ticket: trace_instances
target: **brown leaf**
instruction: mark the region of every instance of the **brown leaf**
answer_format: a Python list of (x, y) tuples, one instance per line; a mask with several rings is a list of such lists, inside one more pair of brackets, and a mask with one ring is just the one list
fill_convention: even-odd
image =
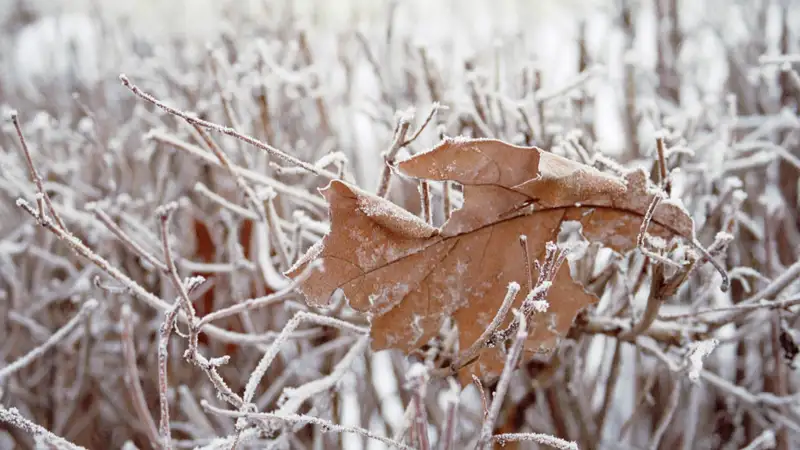
[[(310, 304), (325, 305), (335, 290), (341, 287), (353, 308), (370, 314), (374, 349), (397, 348), (407, 352), (420, 347), (438, 332), (443, 320), (450, 315), (458, 325), (460, 350), (466, 350), (487, 328), (503, 299), (510, 281), (524, 284), (527, 278), (518, 236), (527, 235), (531, 259), (542, 259), (547, 241), (555, 241), (565, 220), (581, 222), (584, 237), (622, 252), (634, 249), (643, 218), (655, 194), (643, 171), (633, 171), (624, 180), (536, 148), (518, 147), (495, 140), (447, 140), (432, 150), (399, 163), (396, 170), (405, 175), (426, 180), (450, 180), (463, 184), (464, 204), (441, 228), (436, 228), (390, 202), (338, 180), (321, 191), (330, 205), (331, 232), (305, 254), (286, 275), (296, 277), (311, 260), (322, 259), (325, 271), (313, 274), (300, 286)], [(558, 272), (548, 296), (550, 311), (536, 316), (526, 346), (527, 351), (550, 350), (569, 329), (578, 311), (598, 300), (571, 278), (567, 263)], [(693, 237), (693, 221), (680, 206), (662, 201), (655, 213), (648, 232), (655, 235)], [(504, 361), (500, 351), (485, 348), (477, 362), (459, 374), (463, 381), (473, 373), (484, 376), (498, 374)], [(517, 305), (525, 298), (525, 291), (517, 297)]]

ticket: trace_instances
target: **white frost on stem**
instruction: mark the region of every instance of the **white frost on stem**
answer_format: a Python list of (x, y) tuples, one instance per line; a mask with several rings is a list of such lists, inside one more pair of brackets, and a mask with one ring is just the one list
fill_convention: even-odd
[(501, 445), (505, 445), (505, 443), (515, 441), (531, 441), (541, 445), (544, 445), (561, 450), (579, 450), (577, 443), (573, 441), (568, 441), (543, 433), (507, 433), (493, 436), (493, 441)]
[(63, 438), (52, 433), (43, 427), (28, 420), (19, 413), (16, 408), (7, 409), (0, 404), (0, 422), (5, 423), (29, 433), (36, 437), (40, 437), (57, 448), (75, 450), (86, 450), (85, 448), (74, 444), (68, 441)]
[(700, 374), (703, 369), (703, 360), (710, 355), (713, 350), (718, 346), (719, 342), (716, 338), (704, 341), (698, 342), (692, 344), (688, 355), (689, 367), (688, 377), (692, 382), (696, 382), (700, 379)]
[(49, 349), (57, 345), (91, 313), (98, 305), (97, 299), (88, 299), (81, 307), (77, 314), (66, 324), (50, 336), (48, 340), (41, 345), (35, 348), (22, 357), (7, 366), (0, 369), (0, 381), (2, 381), (12, 374), (22, 369), (30, 364), (45, 353)]
[(257, 366), (253, 371), (245, 387), (243, 398), (243, 409), (250, 404), (255, 394), (256, 389), (271, 363), (277, 355), (280, 348), (287, 340), (290, 334), (303, 322), (310, 322), (318, 325), (335, 327), (343, 330), (352, 331), (363, 335), (368, 334), (369, 330), (363, 328), (344, 321), (332, 318), (301, 311), (296, 314), (286, 325), (264, 355)]

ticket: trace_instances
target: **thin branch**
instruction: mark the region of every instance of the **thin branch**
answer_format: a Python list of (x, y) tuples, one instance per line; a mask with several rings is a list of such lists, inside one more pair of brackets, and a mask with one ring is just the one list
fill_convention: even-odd
[(527, 284), (526, 285), (526, 291), (529, 292), (533, 290), (534, 286), (533, 287), (531, 260), (529, 252), (528, 244), (528, 240), (526, 235), (521, 235), (519, 238), (519, 242), (522, 249), (524, 266), (526, 277)]
[(656, 145), (658, 162), (659, 174), (660, 177), (659, 182), (660, 187), (664, 190), (667, 196), (669, 196), (671, 192), (671, 187), (668, 182), (668, 170), (665, 156), (666, 152), (666, 148), (665, 141), (663, 136), (659, 136), (656, 140)]
[(777, 443), (775, 434), (775, 430), (770, 429), (765, 430), (758, 436), (746, 446), (740, 450), (765, 450), (774, 449)]
[(412, 118), (410, 114), (402, 114), (398, 117), (396, 126), (394, 130), (393, 139), (390, 147), (384, 155), (384, 166), (376, 194), (380, 197), (386, 197), (389, 191), (392, 175), (392, 171), (398, 152), (402, 149), (408, 146), (416, 140), (424, 129), (428, 126), (432, 119), (441, 108), (438, 102), (434, 102), (429, 113), (426, 118), (411, 138), (405, 139), (409, 131)]
[(573, 79), (568, 81), (558, 88), (553, 89), (549, 92), (538, 92), (539, 88), (537, 86), (536, 101), (543, 104), (557, 99), (561, 98), (570, 91), (579, 88), (590, 80), (595, 76), (604, 72), (605, 68), (600, 65), (596, 65), (587, 68), (582, 72), (576, 75)]
[(287, 243), (287, 238), (281, 226), (279, 217), (274, 204), (274, 195), (268, 195), (266, 200), (267, 204), (266, 213), (266, 219), (272, 236), (274, 240), (274, 244), (279, 258), (284, 269), (287, 270), (292, 266), (292, 262), (286, 247)]
[(159, 220), (161, 240), (164, 255), (170, 279), (173, 285), (178, 292), (180, 301), (189, 321), (190, 328), (194, 328), (194, 322), (196, 318), (196, 314), (191, 300), (185, 285), (181, 280), (170, 248), (168, 227), (171, 216), (174, 211), (178, 207), (177, 203), (169, 203), (160, 207), (156, 210), (156, 214)]
[(168, 386), (168, 348), (170, 336), (175, 324), (177, 314), (181, 307), (181, 302), (179, 298), (173, 307), (166, 313), (165, 318), (160, 328), (159, 336), (158, 357), (158, 379), (160, 406), (160, 432), (162, 445), (165, 450), (172, 449), (169, 413)]
[(431, 199), (430, 186), (428, 182), (424, 180), (421, 180), (419, 186), (422, 208), (422, 217), (425, 222), (432, 225), (432, 218)]
[[(238, 166), (232, 166), (235, 171), (247, 180), (258, 183), (262, 185), (270, 187), (277, 192), (289, 195), (308, 205), (318, 208), (326, 208), (327, 204), (323, 198), (311, 195), (305, 190), (279, 182), (279, 181), (255, 171)], [(190, 155), (199, 159), (206, 163), (221, 167), (223, 166), (214, 155), (198, 146), (186, 142), (173, 136), (158, 130), (152, 130), (146, 134), (145, 138), (168, 145), (172, 146), (189, 154)]]
[(411, 125), (410, 118), (405, 115), (401, 115), (398, 119), (394, 132), (393, 139), (389, 149), (384, 155), (384, 165), (376, 195), (380, 197), (386, 197), (389, 191), (392, 174), (392, 167), (398, 152), (402, 149)]
[(679, 404), (682, 385), (682, 379), (679, 377), (674, 377), (673, 386), (666, 408), (662, 414), (654, 433), (649, 446), (650, 450), (658, 450), (662, 439), (672, 421), (672, 418)]
[(257, 215), (262, 221), (266, 221), (266, 213), (262, 202), (258, 197), (253, 189), (248, 185), (240, 174), (236, 172), (233, 165), (225, 153), (219, 146), (203, 128), (197, 124), (193, 123), (192, 124), (198, 133), (220, 162), (220, 163), (228, 172), (245, 195)]
[(368, 334), (368, 330), (344, 321), (303, 311), (300, 311), (285, 325), (281, 332), (263, 356), (256, 367), (252, 372), (250, 377), (245, 387), (244, 393), (242, 397), (243, 401), (243, 408), (250, 404), (255, 394), (256, 389), (260, 383), (268, 368), (276, 356), (281, 347), (286, 341), (291, 333), (304, 322), (310, 322), (318, 325), (335, 327), (344, 330), (358, 333), (359, 334)]
[(434, 102), (428, 114), (423, 122), (412, 136), (408, 139), (402, 142), (399, 146), (402, 148), (407, 146), (414, 142), (427, 127), (431, 121), (441, 109), (445, 108), (437, 102)]
[(664, 273), (664, 265), (657, 262), (651, 266), (652, 270), (651, 279), (651, 285), (645, 311), (639, 321), (633, 326), (628, 335), (623, 336), (624, 339), (630, 340), (646, 331), (656, 320), (661, 306), (666, 298), (663, 291), (665, 286)]
[(478, 390), (481, 400), (482, 411), (483, 413), (482, 420), (485, 421), (489, 414), (489, 404), (487, 400), (486, 392), (481, 381), (477, 376), (473, 374), (472, 377), (473, 382)]
[(154, 448), (159, 447), (161, 440), (157, 427), (149, 410), (141, 384), (139, 376), (139, 371), (137, 366), (135, 345), (133, 339), (133, 327), (132, 312), (129, 304), (125, 303), (122, 308), (121, 314), (122, 330), (121, 337), (123, 354), (125, 361), (127, 372), (125, 379), (125, 383), (129, 390), (136, 414), (143, 425)]
[(332, 388), (339, 382), (347, 371), (350, 370), (357, 357), (361, 356), (368, 346), (369, 342), (369, 337), (365, 335), (358, 338), (355, 344), (351, 346), (346, 355), (337, 363), (332, 372), (328, 375), (314, 380), (294, 388), (285, 388), (283, 391), (283, 403), (276, 413), (279, 414), (289, 414), (296, 413), (304, 402), (315, 397)]
[(526, 340), (528, 335), (527, 326), (527, 318), (520, 312), (516, 312), (518, 325), (515, 339), (510, 349), (493, 397), (488, 416), (484, 420), (482, 425), (479, 439), (476, 448), (481, 450), (491, 443), (494, 424), (499, 416), (506, 393), (513, 373), (516, 369)]
[(151, 103), (161, 109), (169, 113), (185, 120), (192, 125), (210, 129), (236, 138), (285, 161), (288, 163), (301, 167), (314, 174), (332, 180), (338, 179), (337, 175), (323, 169), (319, 169), (310, 164), (300, 160), (268, 144), (264, 143), (253, 137), (240, 133), (232, 128), (223, 126), (193, 117), (187, 113), (169, 106), (150, 95), (142, 91), (139, 87), (135, 85), (123, 74), (119, 78), (123, 85), (129, 89), (137, 96)]
[(426, 409), (424, 401), (425, 395), (425, 390), (429, 376), (427, 368), (422, 364), (416, 362), (409, 371), (408, 377), (409, 379), (409, 387), (413, 390), (412, 399), (414, 410), (413, 427), (419, 450), (430, 450), (430, 446), (428, 434), (428, 422)]
[(493, 436), (492, 440), (502, 446), (504, 446), (507, 442), (530, 441), (534, 442), (540, 445), (545, 445), (560, 450), (579, 450), (577, 443), (573, 441), (569, 441), (546, 434), (540, 433), (507, 433)]
[(94, 213), (96, 218), (102, 222), (121, 242), (135, 253), (147, 261), (152, 266), (165, 273), (168, 271), (167, 265), (160, 261), (153, 254), (146, 250), (129, 236), (101, 209), (95, 205), (90, 204), (87, 208)]
[(251, 419), (270, 420), (277, 420), (295, 424), (312, 424), (320, 426), (322, 430), (327, 432), (348, 433), (354, 433), (372, 439), (379, 441), (389, 446), (393, 446), (405, 450), (416, 450), (411, 447), (391, 439), (376, 435), (365, 429), (358, 427), (352, 427), (339, 425), (324, 419), (303, 414), (289, 414), (267, 413), (245, 412), (221, 409), (209, 404), (206, 400), (202, 400), (201, 405), (208, 411), (225, 417)]
[(455, 450), (455, 442), (457, 427), (456, 419), (458, 415), (459, 403), (459, 395), (460, 387), (456, 381), (452, 378), (448, 378), (448, 382), (450, 387), (446, 394), (445, 401), (447, 405), (447, 411), (445, 425), (442, 431), (441, 440), (442, 444), (441, 446), (442, 450)]
[(94, 310), (98, 305), (97, 299), (89, 299), (82, 304), (77, 314), (58, 330), (49, 337), (45, 342), (10, 364), (0, 369), (0, 382), (2, 382), (11, 375), (20, 370), (26, 367), (46, 353), (50, 349), (58, 345), (67, 335), (81, 324)]
[(0, 404), (0, 422), (5, 423), (35, 436), (43, 436), (45, 440), (52, 444), (56, 448), (61, 448), (71, 450), (86, 450), (85, 448), (74, 444), (61, 437), (54, 434), (43, 427), (25, 418), (14, 408), (7, 409)]
[[(30, 175), (36, 185), (40, 197), (37, 197), (37, 201), (42, 202), (48, 207), (50, 213), (53, 217), (57, 226), (62, 229), (66, 229), (65, 224), (55, 209), (50, 198), (45, 189), (43, 180), (41, 176), (33, 163), (32, 157), (21, 127), (19, 121), (17, 111), (12, 111), (10, 117), (16, 131)], [(40, 215), (45, 211), (40, 203), (39, 207)]]
[(483, 332), (479, 338), (465, 351), (460, 354), (451, 364), (448, 370), (450, 374), (455, 373), (468, 363), (476, 358), (478, 354), (487, 344), (495, 333), (503, 323), (520, 290), (519, 284), (515, 282), (510, 282), (506, 294), (501, 305), (490, 324)]
[(452, 186), (450, 181), (445, 180), (442, 184), (442, 191), (443, 201), (442, 205), (443, 213), (443, 217), (445, 222), (449, 219), (452, 213), (452, 201), (451, 197), (452, 193)]
[(255, 221), (259, 220), (259, 216), (255, 213), (248, 209), (233, 203), (229, 201), (220, 195), (213, 191), (207, 186), (201, 182), (197, 182), (194, 187), (194, 191), (201, 194), (221, 207), (226, 209), (236, 214), (237, 215), (249, 220)]
[(596, 441), (601, 443), (603, 436), (603, 429), (612, 403), (613, 397), (617, 384), (621, 370), (622, 352), (622, 340), (617, 340), (614, 347), (610, 370), (608, 378), (605, 383), (604, 396), (602, 405), (596, 417), (596, 430), (597, 434)]
[[(37, 211), (24, 199), (18, 199), (16, 204), (27, 212), (40, 224), (52, 232), (61, 240), (67, 243), (72, 251), (91, 262), (121, 284), (136, 297), (155, 309), (162, 311), (167, 311), (171, 309), (172, 305), (148, 291), (105, 259), (88, 248), (83, 242), (68, 231), (57, 226), (47, 217), (40, 217)], [(248, 343), (255, 343), (260, 341), (245, 334), (228, 331), (212, 325), (207, 325), (204, 332), (210, 336), (227, 342)], [(188, 317), (184, 314), (179, 314), (178, 318), (188, 324)]]
[(263, 297), (249, 299), (210, 313), (202, 317), (195, 326), (199, 332), (204, 326), (210, 322), (232, 316), (246, 311), (250, 311), (256, 309), (278, 302), (295, 293), (298, 285), (302, 283), (312, 274), (316, 271), (322, 269), (322, 263), (319, 261), (313, 261), (286, 287), (278, 291)]
[(793, 283), (800, 278), (800, 261), (797, 261), (788, 268), (771, 282), (763, 289), (751, 297), (743, 301), (741, 304), (746, 305), (751, 305), (759, 302), (763, 300), (772, 300)]

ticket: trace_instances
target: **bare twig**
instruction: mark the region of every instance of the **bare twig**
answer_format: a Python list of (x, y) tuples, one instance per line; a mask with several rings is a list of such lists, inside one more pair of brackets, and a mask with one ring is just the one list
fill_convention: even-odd
[(155, 268), (166, 273), (168, 270), (167, 266), (154, 255), (146, 250), (129, 236), (101, 209), (95, 205), (89, 205), (87, 208), (92, 211), (99, 220), (123, 243), (135, 253), (144, 259)]
[(253, 210), (262, 221), (266, 221), (266, 214), (263, 202), (256, 194), (254, 190), (245, 182), (241, 174), (237, 173), (232, 163), (219, 146), (199, 124), (191, 123), (197, 132), (202, 138), (208, 148), (210, 148), (221, 164), (234, 179), (239, 189), (243, 192), (250, 203)]
[(398, 152), (402, 149), (411, 125), (410, 118), (402, 114), (398, 119), (394, 134), (393, 139), (389, 149), (384, 155), (384, 166), (376, 194), (381, 197), (386, 197), (389, 191), (392, 174), (392, 166), (396, 157)]
[[(258, 172), (237, 166), (231, 165), (236, 173), (241, 175), (245, 179), (271, 188), (280, 193), (285, 193), (301, 201), (306, 204), (319, 208), (324, 208), (328, 206), (325, 200), (316, 196), (309, 195), (306, 191), (277, 181)], [(222, 165), (216, 157), (212, 154), (198, 146), (190, 144), (182, 140), (158, 130), (153, 130), (146, 135), (146, 137), (155, 141), (165, 144), (173, 146), (204, 162), (222, 167)]]
[[(29, 203), (22, 199), (17, 199), (17, 205), (33, 217), (42, 225), (53, 233), (61, 240), (68, 243), (72, 251), (88, 260), (119, 282), (130, 292), (150, 306), (161, 311), (167, 311), (171, 309), (171, 305), (148, 291), (120, 270), (112, 265), (105, 259), (98, 255), (86, 246), (83, 242), (68, 231), (58, 227), (47, 217), (41, 218), (38, 213)], [(248, 342), (241, 339), (247, 335), (228, 331), (212, 325), (208, 325), (204, 328), (207, 335), (230, 342)], [(188, 323), (188, 317), (184, 314), (179, 314), (178, 318)]]
[[(185, 312), (191, 328), (195, 328), (194, 323), (196, 319), (196, 314), (191, 300), (186, 287), (180, 278), (175, 263), (170, 246), (168, 229), (169, 223), (172, 213), (178, 207), (177, 203), (172, 203), (160, 206), (157, 210), (156, 214), (159, 220), (161, 240), (164, 255), (170, 279), (173, 285), (179, 294), (180, 303)], [(190, 341), (190, 349), (192, 344)]]
[(427, 368), (422, 364), (416, 363), (409, 371), (409, 385), (413, 391), (412, 398), (414, 409), (414, 435), (417, 441), (419, 450), (430, 450), (430, 446), (428, 434), (428, 422), (426, 410), (424, 402), (426, 388), (429, 374)]
[(434, 102), (429, 112), (426, 116), (422, 123), (411, 137), (401, 143), (400, 146), (401, 148), (406, 147), (415, 141), (431, 122), (431, 121), (436, 115), (443, 108), (438, 102)]
[(603, 434), (603, 430), (608, 414), (619, 377), (621, 367), (622, 355), (622, 340), (617, 340), (614, 347), (609, 376), (605, 383), (604, 390), (604, 396), (602, 405), (596, 417), (596, 424), (597, 436), (596, 441), (602, 441)]
[[(35, 166), (28, 146), (21, 127), (16, 111), (12, 111), (10, 117), (16, 131), (30, 175), (36, 185), (38, 192), (37, 202), (43, 202), (47, 207), (55, 222), (56, 226), (62, 229), (66, 229), (65, 224), (55, 209), (50, 198), (45, 189), (43, 180)], [(40, 203), (39, 210), (40, 217), (45, 211)]]
[(384, 161), (385, 163), (376, 194), (381, 197), (386, 197), (390, 187), (392, 171), (398, 152), (415, 141), (431, 121), (441, 107), (438, 103), (434, 103), (429, 113), (426, 118), (414, 134), (409, 138), (406, 137), (410, 129), (412, 117), (408, 114), (403, 114), (399, 116), (390, 147), (384, 155)]
[(430, 186), (428, 182), (424, 180), (421, 180), (419, 186), (422, 208), (422, 217), (425, 222), (432, 225), (431, 195), (430, 190)]
[(456, 381), (452, 378), (448, 378), (450, 389), (447, 393), (446, 401), (447, 403), (447, 413), (445, 425), (442, 431), (441, 440), (442, 443), (441, 448), (444, 450), (455, 450), (456, 429), (457, 427), (456, 419), (458, 415), (459, 401), (459, 387)]
[(667, 164), (665, 155), (666, 153), (666, 148), (665, 141), (663, 136), (659, 136), (656, 141), (656, 147), (658, 160), (659, 176), (660, 176), (659, 183), (660, 187), (664, 190), (667, 196), (669, 196), (671, 192), (671, 186), (669, 185)]
[(666, 431), (672, 421), (673, 416), (678, 407), (680, 398), (682, 383), (681, 379), (676, 377), (673, 382), (673, 388), (670, 394), (669, 400), (665, 410), (662, 414), (650, 443), (650, 450), (657, 450)]
[(192, 125), (210, 129), (231, 136), (279, 158), (289, 163), (303, 168), (316, 175), (333, 180), (339, 178), (336, 174), (317, 168), (310, 164), (300, 160), (268, 144), (262, 142), (250, 136), (241, 133), (231, 128), (216, 124), (190, 116), (189, 114), (167, 105), (148, 94), (144, 92), (130, 81), (123, 73), (119, 78), (123, 85), (131, 90), (134, 94), (160, 108), (167, 112), (183, 119)]
[(247, 406), (252, 400), (256, 389), (267, 369), (277, 355), (280, 348), (286, 341), (290, 333), (292, 332), (304, 322), (308, 322), (320, 325), (330, 326), (360, 334), (367, 334), (368, 330), (362, 328), (344, 321), (329, 317), (322, 316), (306, 312), (300, 311), (285, 325), (280, 334), (262, 357), (257, 366), (253, 371), (245, 387), (244, 393), (242, 397), (243, 401), (243, 407)]
[(529, 292), (533, 290), (534, 286), (533, 287), (531, 260), (529, 253), (528, 240), (526, 235), (521, 235), (519, 238), (519, 242), (522, 249), (524, 266), (525, 272), (527, 277), (526, 280), (526, 291)]
[(351, 427), (338, 425), (324, 419), (302, 414), (294, 414), (262, 413), (234, 411), (221, 409), (211, 405), (206, 400), (202, 400), (201, 404), (207, 411), (224, 416), (236, 418), (278, 420), (296, 424), (312, 424), (320, 426), (324, 430), (329, 432), (348, 433), (355, 433), (381, 442), (387, 445), (406, 450), (414, 450), (413, 448), (394, 440), (376, 435), (365, 429), (358, 427)]
[(160, 411), (160, 429), (161, 442), (164, 449), (168, 450), (172, 448), (169, 409), (168, 391), (169, 387), (168, 382), (168, 372), (167, 368), (168, 360), (168, 345), (171, 332), (175, 325), (176, 317), (178, 312), (181, 307), (181, 302), (179, 298), (175, 304), (167, 313), (161, 326), (159, 335), (158, 360)]
[(149, 411), (143, 390), (141, 386), (136, 358), (136, 351), (133, 339), (133, 321), (131, 309), (129, 304), (124, 304), (121, 313), (122, 330), (121, 337), (124, 358), (127, 369), (127, 373), (125, 378), (125, 382), (129, 390), (136, 414), (143, 425), (153, 446), (156, 447), (160, 445), (161, 440), (159, 433), (152, 416)]
[(527, 328), (527, 319), (522, 313), (516, 312), (518, 325), (515, 338), (507, 357), (506, 361), (495, 391), (488, 415), (483, 422), (481, 429), (480, 436), (476, 448), (481, 449), (485, 448), (491, 441), (494, 424), (498, 417), (513, 373), (515, 370), (519, 361), (525, 341), (528, 335)]
[(764, 431), (746, 446), (740, 450), (766, 450), (775, 448), (776, 442), (775, 432), (771, 428)]
[(50, 336), (46, 341), (12, 363), (0, 369), (0, 381), (3, 381), (11, 375), (20, 370), (26, 367), (43, 355), (50, 349), (55, 346), (86, 319), (98, 305), (97, 299), (89, 299), (82, 304), (80, 309), (76, 315), (68, 322), (57, 331)]
[(508, 287), (506, 294), (501, 305), (490, 324), (476, 341), (465, 351), (454, 360), (449, 369), (450, 373), (455, 373), (466, 364), (475, 359), (479, 352), (486, 346), (505, 320), (508, 313), (520, 289), (519, 283), (511, 282)]
[(573, 441), (568, 441), (550, 435), (539, 433), (507, 433), (493, 436), (492, 440), (501, 445), (505, 445), (506, 442), (531, 441), (541, 445), (548, 446), (560, 450), (579, 450), (577, 443)]
[(52, 433), (43, 427), (30, 421), (21, 415), (15, 408), (7, 409), (0, 404), (0, 421), (14, 427), (36, 436), (43, 436), (46, 441), (55, 448), (60, 448), (72, 450), (86, 450), (84, 447), (78, 446)]
[(208, 323), (238, 314), (245, 311), (252, 310), (266, 306), (282, 300), (294, 293), (298, 285), (308, 278), (315, 270), (322, 270), (322, 264), (315, 261), (307, 266), (297, 277), (293, 279), (292, 283), (280, 291), (273, 293), (263, 297), (249, 299), (231, 306), (210, 313), (200, 319), (195, 326), (199, 332)]

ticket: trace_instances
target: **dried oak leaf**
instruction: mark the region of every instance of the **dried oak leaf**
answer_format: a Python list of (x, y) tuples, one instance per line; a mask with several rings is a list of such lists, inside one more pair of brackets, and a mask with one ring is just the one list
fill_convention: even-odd
[[(523, 284), (527, 278), (518, 236), (527, 235), (531, 259), (542, 259), (547, 241), (555, 241), (565, 220), (581, 222), (584, 237), (623, 253), (634, 248), (645, 213), (655, 194), (643, 170), (636, 170), (621, 179), (534, 147), (518, 147), (496, 140), (447, 139), (435, 148), (397, 164), (399, 173), (425, 180), (451, 180), (463, 185), (464, 204), (438, 229), (392, 203), (340, 181), (333, 181), (321, 191), (330, 206), (331, 230), (286, 273), (295, 279), (312, 260), (323, 260), (325, 271), (312, 273), (299, 287), (310, 304), (326, 305), (336, 289), (342, 289), (354, 309), (370, 314), (374, 349), (396, 348), (408, 352), (418, 348), (438, 333), (443, 320), (450, 315), (458, 325), (460, 350), (465, 350), (483, 333), (498, 309), (512, 280)], [(550, 310), (537, 316), (525, 347), (527, 352), (551, 350), (570, 327), (578, 311), (598, 300), (571, 278), (568, 264), (561, 266), (548, 296)], [(693, 221), (679, 205), (661, 201), (655, 212), (648, 232), (664, 237), (693, 238)], [(481, 376), (498, 375), (505, 360), (499, 349), (484, 348), (475, 364), (464, 367), (458, 377), (468, 381), (472, 373)], [(527, 294), (523, 292), (517, 298), (517, 307)]]

